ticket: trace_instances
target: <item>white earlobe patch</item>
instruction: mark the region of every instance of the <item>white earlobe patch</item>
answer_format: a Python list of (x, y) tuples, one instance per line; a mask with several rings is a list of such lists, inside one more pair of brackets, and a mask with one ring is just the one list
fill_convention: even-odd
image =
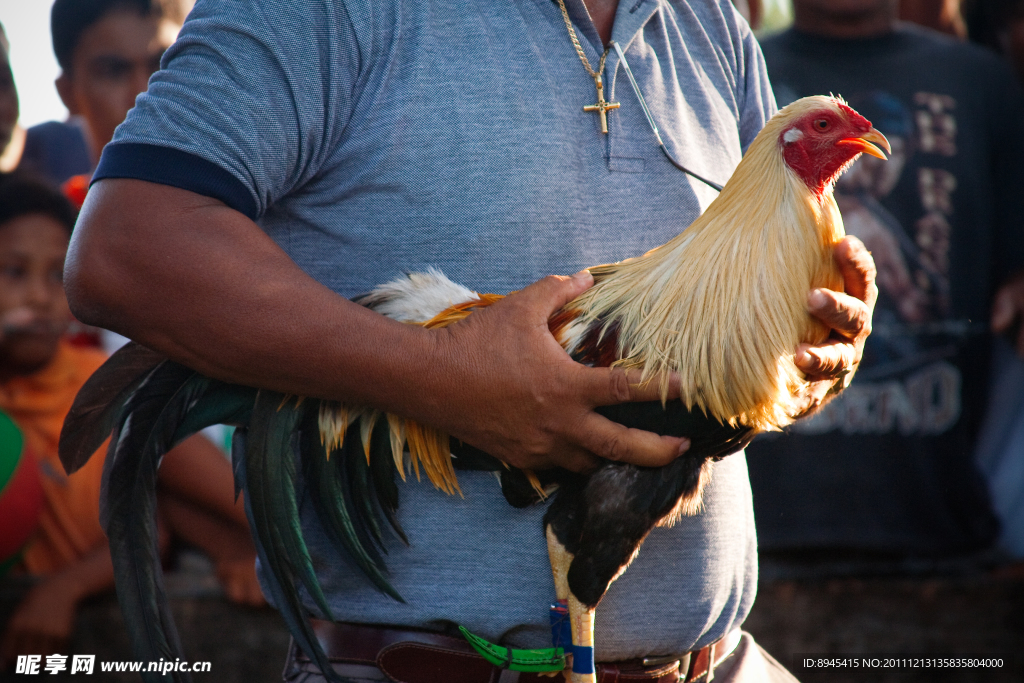
[(794, 143), (802, 139), (804, 135), (799, 129), (795, 128), (791, 128), (784, 133), (783, 138), (784, 142), (788, 144)]

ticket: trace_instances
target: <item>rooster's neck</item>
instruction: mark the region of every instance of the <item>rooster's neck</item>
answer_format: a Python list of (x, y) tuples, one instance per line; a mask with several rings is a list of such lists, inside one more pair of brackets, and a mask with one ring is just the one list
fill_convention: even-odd
[(593, 350), (581, 347), (614, 344), (615, 365), (642, 369), (646, 378), (663, 377), (668, 371), (681, 374), (683, 400), (689, 407), (698, 406), (720, 420), (765, 429), (780, 428), (791, 421), (790, 394), (803, 378), (791, 360), (798, 342), (820, 342), (828, 331), (806, 313), (807, 291), (820, 286), (841, 290), (841, 280), (832, 260), (832, 248), (844, 232), (829, 184), (820, 194), (811, 191), (786, 166), (776, 146), (754, 144), (719, 197), (693, 224), (666, 244), (638, 258), (593, 269), (597, 284), (568, 306), (576, 320), (564, 332), (564, 345), (575, 355), (585, 352), (592, 358), (609, 357), (608, 348)]

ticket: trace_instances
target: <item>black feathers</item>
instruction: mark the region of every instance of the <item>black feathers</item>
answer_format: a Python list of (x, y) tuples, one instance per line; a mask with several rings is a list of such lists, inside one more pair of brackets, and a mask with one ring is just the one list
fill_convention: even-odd
[[(109, 538), (118, 594), (136, 657), (148, 661), (183, 659), (164, 589), (158, 547), (155, 509), (158, 465), (163, 455), (181, 441), (213, 423), (239, 426), (234, 457), (236, 495), (245, 489), (247, 512), (270, 593), (298, 644), (332, 681), (337, 679), (312, 630), (299, 590), (304, 589), (324, 617), (331, 618), (329, 605), (319, 585), (301, 530), (296, 495), (300, 461), (315, 512), (343, 556), (351, 559), (384, 594), (402, 600), (385, 576), (383, 531), (388, 526), (407, 543), (394, 514), (399, 501), (387, 424), (382, 419), (373, 431), (369, 457), (363, 452), (358, 425), (353, 427), (343, 447), (329, 456), (321, 443), (317, 419), (321, 403), (212, 380), (135, 344), (130, 344), (111, 357), (81, 389), (61, 435), (60, 453), (69, 472), (81, 468), (108, 436), (113, 436), (104, 467), (101, 517)], [(146, 681), (184, 683), (191, 678), (181, 671), (163, 675), (145, 672)]]
[(331, 680), (339, 680), (317, 640), (299, 597), (298, 583), (304, 587), (327, 619), (333, 619), (314, 572), (309, 554), (301, 532), (296, 493), (296, 465), (293, 447), (303, 415), (302, 407), (294, 400), (276, 392), (260, 391), (257, 395), (247, 436), (243, 468), (247, 509), (260, 561), (267, 569), (266, 580), (274, 601), (297, 643)]
[(647, 468), (619, 463), (605, 463), (594, 473), (565, 478), (545, 516), (545, 525), (550, 526), (557, 539), (574, 557), (568, 573), (569, 590), (585, 605), (593, 607), (598, 604), (615, 576), (628, 565), (651, 529), (664, 520), (678, 514), (680, 504), (692, 513), (699, 504), (710, 460), (717, 460), (742, 449), (754, 436), (752, 429), (725, 425), (697, 410), (689, 410), (677, 399), (664, 405), (657, 401), (626, 404), (596, 408), (597, 412), (626, 426), (674, 436), (687, 436), (692, 440), (690, 449), (670, 464), (659, 468)]
[[(314, 414), (304, 422), (301, 430), (303, 471), (311, 502), (323, 528), (334, 543), (345, 550), (342, 557), (348, 557), (379, 590), (399, 601), (404, 601), (386, 579), (384, 563), (374, 544), (383, 548), (383, 541), (372, 496), (380, 497), (369, 484), (369, 469), (360, 444), (358, 425), (351, 427), (342, 447), (331, 454), (329, 460), (321, 442)], [(400, 529), (393, 517), (393, 511), (397, 505), (397, 488), (394, 483), (394, 465), (388, 448), (388, 470), (380, 473), (385, 483), (378, 484), (377, 488), (394, 488), (394, 504), (388, 508), (392, 524), (400, 534)], [(383, 438), (387, 438), (385, 424)]]
[[(171, 447), (179, 418), (206, 388), (209, 380), (182, 366), (166, 360), (148, 374), (124, 405), (124, 417), (112, 441), (105, 464), (101, 505), (101, 520), (107, 532), (114, 568), (118, 596), (136, 656), (147, 661), (170, 660), (183, 656), (167, 602), (160, 568), (155, 511), (157, 470), (160, 458)], [(191, 681), (187, 674), (176, 672), (170, 678), (176, 681)], [(150, 681), (165, 680), (159, 673), (145, 673), (144, 678)]]
[(134, 342), (130, 342), (110, 357), (99, 370), (90, 377), (79, 391), (64, 423), (59, 442), (59, 455), (66, 471), (69, 475), (81, 468), (100, 447), (112, 431), (128, 396), (153, 368), (163, 361), (164, 357)]
[(681, 400), (673, 400), (663, 405), (658, 401), (629, 403), (597, 407), (594, 411), (625, 426), (665, 435), (687, 437), (692, 441), (687, 457), (711, 458), (717, 460), (744, 449), (756, 435), (749, 427), (732, 427), (706, 415), (698, 409), (687, 409)]

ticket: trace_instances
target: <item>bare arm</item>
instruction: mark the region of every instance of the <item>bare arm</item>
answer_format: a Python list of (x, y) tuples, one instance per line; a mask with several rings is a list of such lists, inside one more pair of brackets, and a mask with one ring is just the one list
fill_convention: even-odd
[(592, 412), (596, 405), (658, 398), (657, 387), (640, 390), (621, 371), (588, 368), (572, 361), (547, 330), (550, 313), (589, 287), (593, 280), (585, 273), (569, 278), (549, 277), (447, 329), (431, 331), (397, 323), (342, 298), (309, 277), (249, 219), (216, 200), (176, 188), (135, 180), (103, 180), (91, 189), (69, 249), (65, 284), (73, 311), (82, 321), (112, 329), (213, 377), (247, 385), (374, 406), (433, 425), (516, 466), (538, 468), (556, 465), (578, 470), (592, 464), (594, 455), (649, 465), (668, 463), (689, 445), (687, 441), (624, 428)]

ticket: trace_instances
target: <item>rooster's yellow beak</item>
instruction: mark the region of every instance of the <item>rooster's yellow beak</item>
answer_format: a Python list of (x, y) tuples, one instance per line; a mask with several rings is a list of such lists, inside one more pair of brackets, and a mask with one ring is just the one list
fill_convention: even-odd
[(887, 153), (891, 153), (891, 148), (889, 142), (882, 133), (872, 127), (868, 132), (861, 136), (856, 138), (847, 138), (839, 140), (838, 144), (846, 144), (855, 146), (859, 151), (884, 160), (887, 159), (886, 154), (874, 145), (880, 145)]

